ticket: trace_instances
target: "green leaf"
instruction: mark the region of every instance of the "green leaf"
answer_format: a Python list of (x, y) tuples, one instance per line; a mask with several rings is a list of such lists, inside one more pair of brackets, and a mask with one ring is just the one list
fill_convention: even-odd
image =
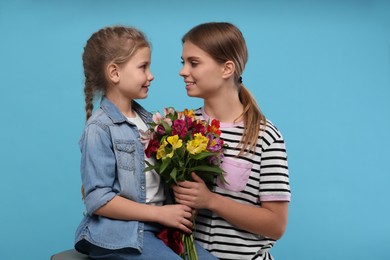
[(153, 170), (157, 169), (156, 168), (155, 166), (149, 166), (145, 168), (144, 171), (145, 172)]
[(158, 164), (154, 165), (149, 162), (145, 160), (145, 162), (148, 166), (149, 167), (145, 167), (144, 172), (145, 172), (157, 169), (159, 165)]
[(146, 160), (144, 161), (149, 167), (154, 166), (154, 165), (149, 162), (149, 161)]
[(169, 158), (165, 158), (167, 159), (164, 159), (160, 168), (160, 172), (164, 172), (165, 170), (169, 165), (171, 163), (171, 159)]
[(169, 124), (164, 121), (162, 121), (162, 125), (164, 126), (166, 132), (170, 132), (171, 130), (171, 126), (170, 128)]
[(206, 151), (200, 153), (199, 154), (193, 155), (191, 157), (196, 160), (200, 160), (210, 156), (214, 154), (213, 153)]
[(176, 178), (177, 176), (177, 172), (176, 168), (173, 168), (173, 169), (170, 174), (170, 176), (176, 184), (177, 181)]
[(191, 168), (187, 169), (192, 172), (193, 171), (203, 171), (217, 173), (223, 173), (223, 170), (219, 167), (215, 165), (198, 165), (200, 166), (195, 166)]

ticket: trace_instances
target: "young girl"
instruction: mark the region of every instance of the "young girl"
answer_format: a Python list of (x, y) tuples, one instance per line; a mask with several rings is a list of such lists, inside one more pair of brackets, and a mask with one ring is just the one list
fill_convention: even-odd
[[(84, 132), (79, 142), (82, 154), (81, 163), (81, 173), (86, 213), (76, 232), (75, 247), (79, 252), (86, 254), (95, 259), (182, 259), (154, 235), (161, 230), (162, 225), (179, 229), (184, 232), (191, 232), (192, 222), (191, 208), (184, 205), (163, 205), (165, 197), (158, 173), (144, 171), (144, 149), (140, 139), (139, 129), (147, 129), (146, 123), (151, 121), (151, 114), (133, 100), (146, 98), (153, 76), (150, 70), (151, 57), (150, 46), (143, 33), (134, 28), (117, 26), (104, 28), (93, 34), (88, 41), (84, 49), (83, 60), (85, 79), (84, 91), (85, 95), (87, 121)], [(94, 95), (98, 92), (102, 95), (100, 106), (92, 115)], [(198, 254), (205, 259), (215, 259), (203, 249), (198, 246)]]
[(213, 192), (209, 190), (198, 176), (193, 172), (194, 182), (183, 182), (174, 188), (176, 201), (182, 204), (199, 210), (197, 215), (195, 237), (203, 246), (220, 259), (272, 259), (269, 250), (284, 233), (287, 223), (290, 192), (286, 150), (282, 135), (272, 123), (264, 117), (250, 93), (243, 85), (241, 76), (248, 58), (246, 43), (240, 30), (230, 23), (205, 23), (195, 27), (182, 37), (183, 47), (182, 55), (183, 65), (180, 74), (184, 79), (188, 96), (204, 99), (204, 106), (194, 112), (197, 117), (204, 120), (217, 119), (221, 122), (222, 137), (228, 146), (222, 166), (227, 183), (217, 180)]

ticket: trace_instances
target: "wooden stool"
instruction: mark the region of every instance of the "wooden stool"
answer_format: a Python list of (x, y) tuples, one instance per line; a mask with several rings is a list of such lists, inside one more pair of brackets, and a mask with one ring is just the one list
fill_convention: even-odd
[(54, 260), (86, 260), (90, 259), (89, 257), (85, 255), (80, 253), (73, 249), (71, 249), (69, 250), (63, 251), (56, 254), (50, 257), (52, 258), (49, 259)]

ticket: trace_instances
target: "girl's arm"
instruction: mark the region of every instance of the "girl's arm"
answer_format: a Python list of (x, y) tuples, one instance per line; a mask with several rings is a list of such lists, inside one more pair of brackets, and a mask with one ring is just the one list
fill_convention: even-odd
[(177, 202), (195, 209), (199, 209), (204, 208), (212, 211), (236, 227), (252, 233), (258, 234), (275, 239), (276, 240), (281, 238), (287, 226), (288, 212), (288, 202), (263, 202), (261, 207), (257, 207), (240, 203), (218, 194), (210, 191), (200, 177), (193, 173), (192, 176), (195, 182), (185, 181), (174, 187), (175, 197)]
[(139, 203), (125, 198), (118, 195), (118, 191), (114, 189), (112, 185), (116, 177), (116, 159), (113, 150), (111, 138), (108, 133), (108, 130), (97, 124), (91, 124), (85, 129), (85, 133), (82, 139), (81, 146), (82, 153), (81, 174), (85, 195), (84, 199), (86, 207), (87, 213), (91, 215), (94, 214), (103, 216), (114, 219), (144, 221), (161, 223), (166, 226), (177, 228), (185, 232), (189, 232), (192, 225), (191, 218), (192, 216), (190, 207), (183, 205), (176, 205), (156, 206)]
[(192, 215), (191, 208), (187, 206), (178, 204), (174, 205), (155, 206), (136, 202), (116, 195), (112, 200), (95, 211), (94, 214), (116, 219), (125, 220), (133, 220), (147, 222), (154, 222), (162, 224), (162, 225), (179, 229), (187, 233), (191, 233), (192, 222), (191, 219)]

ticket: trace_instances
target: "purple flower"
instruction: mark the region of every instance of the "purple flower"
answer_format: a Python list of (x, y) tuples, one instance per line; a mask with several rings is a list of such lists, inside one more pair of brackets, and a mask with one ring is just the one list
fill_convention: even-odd
[(185, 121), (180, 119), (176, 119), (173, 123), (172, 130), (172, 135), (176, 135), (177, 134), (180, 138), (184, 138), (186, 136), (187, 132), (186, 122)]
[(146, 147), (145, 154), (147, 158), (149, 158), (153, 155), (156, 154), (157, 151), (159, 147), (159, 142), (157, 140), (153, 139), (148, 143), (147, 149)]
[(202, 124), (201, 123), (197, 123), (193, 125), (193, 134), (200, 133), (203, 135), (204, 135), (206, 131), (206, 127)]
[(223, 140), (219, 139), (221, 138), (217, 138), (212, 134), (207, 134), (206, 136), (209, 140), (207, 148), (208, 151), (212, 152), (216, 152), (220, 151), (223, 145)]
[(224, 157), (224, 154), (222, 153), (218, 153), (217, 155), (213, 155), (208, 158), (208, 160), (209, 164), (214, 165), (220, 166), (219, 165), (221, 164)]
[(164, 135), (166, 131), (164, 126), (161, 124), (160, 124), (156, 126), (155, 131), (158, 135)]

